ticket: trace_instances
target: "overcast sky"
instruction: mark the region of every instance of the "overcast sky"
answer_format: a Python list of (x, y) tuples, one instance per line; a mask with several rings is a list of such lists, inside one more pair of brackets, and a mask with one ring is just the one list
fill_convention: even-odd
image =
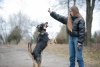
[[(5, 1), (1, 0), (0, 1), (0, 7), (1, 5), (0, 13), (6, 20), (6, 21), (8, 20), (8, 16), (11, 14), (15, 13), (16, 14), (20, 11), (23, 13), (27, 14), (30, 18), (31, 20), (41, 22), (41, 23), (44, 22), (48, 21), (49, 22), (49, 26), (47, 30), (50, 34), (54, 34), (49, 36), (53, 37), (60, 31), (61, 27), (62, 25), (64, 25), (59, 22), (50, 17), (50, 16), (48, 12), (48, 8), (50, 8), (54, 11), (56, 8), (60, 7), (59, 6), (55, 8), (55, 9), (53, 9), (51, 8), (54, 8), (52, 6), (60, 4), (57, 2), (59, 1), (53, 0), (3, 0)], [(94, 31), (100, 30), (100, 19), (99, 21), (100, 17), (100, 12), (99, 12), (96, 10), (94, 10), (94, 15), (92, 16), (94, 16), (92, 28), (92, 33), (93, 35)], [(58, 10), (56, 11), (57, 13), (62, 15), (67, 16), (67, 11), (63, 9), (62, 10)], [(85, 13), (86, 15), (85, 11), (82, 9), (87, 9), (83, 7), (85, 6), (81, 7), (83, 8), (79, 8), (80, 12), (85, 19), (85, 15), (86, 17)], [(33, 28), (33, 32), (34, 32), (36, 28), (34, 26)]]

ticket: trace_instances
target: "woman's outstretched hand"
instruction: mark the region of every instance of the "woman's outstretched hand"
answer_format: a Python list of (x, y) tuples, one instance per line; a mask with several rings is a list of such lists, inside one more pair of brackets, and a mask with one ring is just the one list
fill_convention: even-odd
[(50, 7), (48, 10), (49, 13), (51, 13)]

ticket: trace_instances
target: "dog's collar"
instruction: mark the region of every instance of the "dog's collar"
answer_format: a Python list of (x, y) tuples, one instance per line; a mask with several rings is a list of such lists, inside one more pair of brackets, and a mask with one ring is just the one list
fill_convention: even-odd
[(46, 32), (42, 32), (44, 33), (40, 33), (40, 35), (43, 35), (48, 33)]
[(42, 33), (40, 33), (40, 35), (49, 34), (46, 32)]
[(44, 33), (39, 33), (42, 35), (44, 35)]

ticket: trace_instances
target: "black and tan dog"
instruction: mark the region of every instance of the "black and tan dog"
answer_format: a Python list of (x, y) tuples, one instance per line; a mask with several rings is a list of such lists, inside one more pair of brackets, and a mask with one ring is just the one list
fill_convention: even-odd
[(46, 47), (48, 45), (53, 42), (56, 43), (56, 39), (55, 38), (51, 39), (49, 39), (48, 34), (46, 31), (46, 29), (48, 26), (48, 22), (44, 23), (43, 23), (37, 26), (38, 32), (40, 33), (37, 38), (37, 43), (32, 53), (32, 50), (31, 45), (32, 47), (31, 43), (28, 43), (28, 50), (29, 54), (33, 61), (33, 67), (41, 67), (41, 62), (42, 60), (41, 53)]

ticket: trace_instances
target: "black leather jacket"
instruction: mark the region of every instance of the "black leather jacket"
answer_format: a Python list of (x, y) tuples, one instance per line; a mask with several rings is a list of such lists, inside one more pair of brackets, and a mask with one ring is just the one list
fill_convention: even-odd
[(72, 32), (68, 30), (67, 25), (67, 17), (62, 16), (54, 12), (53, 11), (50, 15), (55, 19), (66, 25), (66, 29), (68, 34), (71, 36), (78, 37), (78, 42), (82, 44), (85, 39), (85, 24), (84, 20), (81, 19), (80, 22), (79, 20), (78, 22), (79, 18), (74, 16), (72, 18), (73, 22), (72, 23)]

